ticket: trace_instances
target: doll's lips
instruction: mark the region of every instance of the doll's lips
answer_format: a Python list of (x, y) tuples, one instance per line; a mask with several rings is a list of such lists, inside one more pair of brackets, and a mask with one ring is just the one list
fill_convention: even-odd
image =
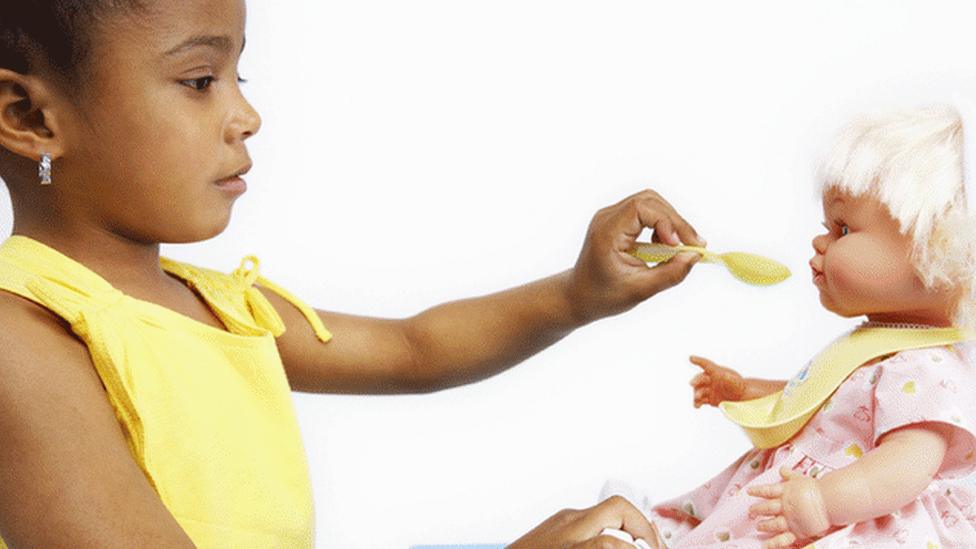
[(815, 267), (812, 259), (809, 264), (812, 272), (812, 278), (814, 283), (816, 284), (823, 281), (825, 278), (824, 273)]

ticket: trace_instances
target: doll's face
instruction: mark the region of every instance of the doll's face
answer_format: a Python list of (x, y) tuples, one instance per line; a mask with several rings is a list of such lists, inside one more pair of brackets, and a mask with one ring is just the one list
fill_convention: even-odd
[(829, 310), (845, 317), (867, 315), (871, 320), (895, 322), (915, 322), (940, 325), (949, 323), (949, 293), (945, 290), (926, 289), (910, 261), (911, 241), (909, 236), (900, 233), (898, 223), (879, 200), (869, 195), (855, 196), (829, 188), (823, 198), (824, 222), (827, 232), (812, 239), (815, 255), (810, 262), (814, 284), (819, 289), (821, 303)]

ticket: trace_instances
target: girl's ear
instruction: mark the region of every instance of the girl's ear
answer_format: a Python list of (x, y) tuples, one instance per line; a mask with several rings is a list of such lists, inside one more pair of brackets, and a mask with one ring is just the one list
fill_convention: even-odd
[(0, 146), (16, 154), (35, 161), (39, 160), (42, 153), (48, 153), (55, 159), (63, 154), (63, 136), (59, 131), (55, 95), (51, 86), (38, 78), (21, 74), (7, 69), (0, 68)]

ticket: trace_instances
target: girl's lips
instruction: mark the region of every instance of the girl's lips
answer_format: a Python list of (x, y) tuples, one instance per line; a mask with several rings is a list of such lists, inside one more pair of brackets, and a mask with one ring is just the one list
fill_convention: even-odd
[(247, 189), (246, 181), (242, 177), (234, 176), (236, 177), (226, 178), (215, 183), (220, 189), (232, 194), (243, 194)]

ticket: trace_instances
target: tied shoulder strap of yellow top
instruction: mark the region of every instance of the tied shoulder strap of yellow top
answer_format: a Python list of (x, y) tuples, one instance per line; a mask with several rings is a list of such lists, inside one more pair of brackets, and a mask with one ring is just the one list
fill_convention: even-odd
[[(240, 266), (231, 273), (231, 279), (236, 287), (227, 287), (227, 277), (223, 273), (171, 260), (164, 257), (160, 258), (161, 263), (167, 271), (174, 273), (202, 293), (212, 295), (216, 293), (220, 298), (238, 301), (237, 305), (246, 309), (257, 324), (269, 330), (274, 337), (279, 337), (285, 330), (284, 324), (277, 312), (268, 300), (254, 285), (255, 283), (276, 293), (297, 308), (304, 316), (321, 342), (328, 342), (333, 335), (325, 328), (320, 318), (312, 308), (285, 289), (271, 281), (259, 275), (260, 261), (254, 255), (247, 255), (241, 261)], [(246, 332), (254, 325), (250, 319), (231, 314), (224, 314), (218, 309), (218, 317), (230, 328)], [(244, 301), (240, 303), (240, 295), (244, 296)]]
[(839, 338), (818, 355), (789, 382), (784, 390), (758, 399), (737, 402), (727, 401), (720, 403), (720, 408), (730, 420), (742, 427), (756, 448), (772, 448), (784, 443), (799, 432), (848, 376), (869, 360), (899, 351), (954, 344), (973, 336), (957, 328), (923, 329), (875, 327), (861, 327)]

